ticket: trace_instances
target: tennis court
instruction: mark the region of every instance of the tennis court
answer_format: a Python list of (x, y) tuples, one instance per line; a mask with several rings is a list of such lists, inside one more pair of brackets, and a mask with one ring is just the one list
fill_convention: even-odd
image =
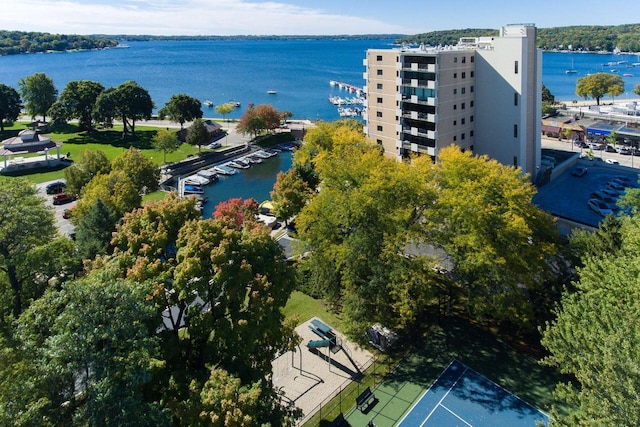
[(455, 359), (434, 383), (410, 409), (408, 413), (399, 421), (398, 426), (424, 426), (428, 427), (441, 426), (472, 426), (476, 427), (504, 425), (513, 426), (526, 426), (535, 427), (538, 420), (548, 426), (548, 416), (542, 412), (471, 369)]

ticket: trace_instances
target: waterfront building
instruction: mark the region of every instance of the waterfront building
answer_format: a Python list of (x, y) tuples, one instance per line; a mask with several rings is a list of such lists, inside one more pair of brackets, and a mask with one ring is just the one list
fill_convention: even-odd
[(462, 38), (456, 46), (382, 49), (371, 49), (366, 52), (364, 80), (367, 95), (364, 133), (383, 147), (386, 155), (402, 159), (413, 153), (427, 154), (437, 159), (439, 149), (452, 144), (481, 155), (487, 155), (503, 164), (517, 166), (533, 176), (540, 166), (542, 52), (536, 46), (536, 27), (532, 24), (503, 25), (497, 37)]

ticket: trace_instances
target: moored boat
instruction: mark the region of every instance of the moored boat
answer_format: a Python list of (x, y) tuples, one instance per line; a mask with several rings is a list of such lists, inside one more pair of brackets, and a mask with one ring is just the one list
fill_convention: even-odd
[(236, 173), (236, 170), (228, 165), (229, 164), (222, 164), (224, 165), (219, 165), (212, 168), (216, 173), (223, 175), (232, 175)]
[(204, 192), (203, 188), (199, 186), (190, 184), (184, 184), (184, 188), (183, 190), (185, 194), (203, 194)]
[(235, 160), (227, 163), (228, 166), (238, 169), (248, 169), (249, 167), (249, 165), (242, 163), (237, 160)]
[(201, 185), (206, 185), (210, 183), (210, 179), (200, 175), (196, 174), (185, 178), (184, 182), (187, 184), (196, 185), (200, 186)]

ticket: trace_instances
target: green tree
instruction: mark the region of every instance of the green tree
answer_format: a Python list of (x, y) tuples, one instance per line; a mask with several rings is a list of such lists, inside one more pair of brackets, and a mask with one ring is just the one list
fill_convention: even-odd
[(135, 122), (138, 120), (146, 120), (150, 119), (154, 104), (147, 90), (140, 86), (134, 81), (130, 80), (117, 87), (104, 90), (98, 97), (96, 101), (96, 108), (94, 112), (101, 121), (109, 123), (115, 118), (119, 118), (122, 122), (123, 126), (123, 138), (130, 133), (131, 135), (135, 136)]
[(76, 224), (76, 249), (79, 255), (83, 259), (93, 259), (97, 255), (104, 255), (110, 252), (110, 243), (119, 218), (114, 210), (107, 205), (98, 197), (94, 204), (91, 205), (83, 216), (74, 221)]
[(195, 119), (188, 130), (186, 141), (189, 145), (198, 146), (199, 153), (202, 145), (206, 145), (210, 140), (210, 136), (202, 120), (200, 119)]
[(586, 99), (590, 97), (596, 100), (598, 106), (601, 99), (604, 95), (618, 96), (624, 92), (624, 81), (619, 75), (604, 73), (595, 73), (578, 79), (576, 86), (576, 94)]
[(99, 150), (92, 151), (88, 150), (83, 150), (76, 161), (69, 167), (65, 169), (64, 173), (66, 181), (66, 191), (71, 194), (80, 194), (85, 185), (94, 177), (100, 174), (106, 174), (110, 172), (111, 168), (111, 164), (103, 151)]
[(159, 185), (160, 171), (153, 161), (144, 155), (141, 150), (131, 147), (127, 151), (112, 159), (111, 164), (112, 171), (121, 171), (129, 177), (135, 186), (138, 193), (143, 194), (156, 191)]
[(170, 99), (166, 102), (164, 107), (159, 110), (158, 114), (161, 120), (167, 117), (174, 122), (180, 123), (181, 129), (186, 121), (191, 121), (195, 119), (201, 119), (203, 115), (201, 108), (201, 103), (199, 100), (184, 94), (179, 94), (177, 95), (172, 95)]
[(230, 103), (225, 103), (215, 107), (215, 112), (222, 115), (224, 120), (226, 115), (230, 114), (234, 109), (235, 108), (234, 104)]
[(31, 380), (19, 385), (22, 392), (11, 404), (7, 412), (13, 413), (27, 425), (168, 425), (168, 418), (160, 409), (158, 403), (148, 403), (143, 388), (153, 379), (153, 364), (158, 352), (158, 338), (153, 327), (157, 319), (155, 310), (145, 297), (151, 291), (146, 285), (123, 282), (114, 278), (108, 270), (96, 271), (88, 277), (65, 285), (59, 292), (53, 290), (34, 303), (19, 320), (17, 337), (18, 347), (28, 359), (33, 376)]
[[(304, 250), (311, 254), (302, 260), (300, 266), (306, 278), (305, 291), (325, 298), (341, 306), (348, 321), (347, 330), (357, 337), (366, 325), (376, 321), (395, 327), (415, 312), (409, 314), (400, 312), (406, 305), (391, 297), (393, 290), (398, 288), (410, 274), (403, 276), (398, 266), (412, 264), (404, 254), (407, 245), (418, 237), (418, 227), (422, 218), (435, 201), (435, 193), (428, 183), (433, 174), (428, 158), (417, 159), (414, 165), (398, 162), (384, 157), (376, 144), (366, 141), (360, 130), (353, 129), (346, 123), (341, 126), (327, 126), (319, 131), (320, 141), (331, 141), (331, 149), (320, 148), (312, 161), (322, 185), (322, 190), (307, 203), (296, 219), (299, 238), (304, 242)], [(397, 298), (402, 297), (401, 293), (393, 293)]]
[(443, 248), (454, 264), (454, 272), (465, 287), (469, 309), (472, 314), (490, 315), (500, 321), (507, 321), (521, 327), (534, 327), (533, 308), (524, 289), (533, 292), (541, 291), (545, 281), (550, 278), (552, 261), (557, 252), (557, 237), (551, 218), (531, 202), (536, 190), (527, 177), (518, 169), (505, 166), (484, 156), (478, 157), (453, 146), (440, 150), (435, 168), (438, 197), (434, 214), (428, 218), (428, 233), (433, 241)]
[(166, 163), (166, 154), (174, 152), (180, 147), (181, 143), (177, 136), (175, 132), (169, 130), (159, 129), (152, 139), (152, 144), (155, 150), (163, 152), (163, 163)]
[(34, 120), (37, 115), (43, 116), (43, 121), (46, 121), (46, 116), (48, 111), (55, 102), (57, 97), (57, 91), (54, 85), (53, 80), (44, 73), (39, 72), (21, 79), (18, 84), (20, 93), (25, 102), (25, 106), (28, 113)]
[(632, 91), (637, 95), (640, 95), (640, 83), (635, 85)]
[[(128, 280), (149, 283), (155, 290), (152, 296), (159, 312), (164, 311), (163, 349), (166, 366), (167, 385), (160, 386), (160, 391), (178, 419), (193, 419), (191, 397), (201, 393), (212, 366), (223, 369), (247, 386), (261, 380), (270, 373), (271, 361), (275, 354), (284, 349), (289, 340), (280, 310), (286, 302), (294, 286), (293, 272), (284, 259), (281, 247), (271, 238), (267, 229), (249, 218), (240, 229), (232, 222), (211, 219), (202, 220), (193, 200), (171, 196), (162, 201), (147, 203), (144, 207), (126, 215), (112, 242), (118, 247), (115, 263)], [(270, 385), (265, 383), (260, 414), (254, 418), (262, 422), (275, 421), (282, 413)]]
[(554, 96), (548, 88), (543, 84), (542, 87), (542, 103), (547, 102), (551, 104), (555, 104), (555, 98)]
[[(11, 307), (3, 307), (2, 320), (8, 315), (12, 314), (15, 320), (19, 317), (28, 301), (24, 294), (32, 276), (29, 267), (35, 267), (32, 271), (37, 271), (37, 266), (29, 266), (27, 262), (32, 252), (54, 240), (56, 233), (53, 214), (51, 210), (45, 207), (43, 199), (37, 195), (36, 189), (25, 180), (0, 178), (0, 270), (3, 274), (0, 278), (0, 283), (6, 292), (11, 295)], [(36, 293), (31, 294), (35, 297), (40, 296)]]
[(278, 173), (273, 189), (270, 193), (276, 215), (285, 220), (286, 225), (289, 218), (299, 213), (311, 196), (311, 191), (306, 183), (301, 177), (296, 169), (293, 168), (288, 171)]
[(21, 109), (21, 100), (17, 91), (13, 88), (4, 84), (0, 84), (0, 131), (4, 131), (5, 123), (8, 122), (13, 122), (18, 119)]
[(78, 201), (74, 210), (74, 216), (80, 221), (97, 201), (99, 198), (120, 218), (126, 213), (140, 206), (142, 198), (135, 184), (125, 171), (119, 170), (114, 170), (107, 174), (101, 174), (94, 177), (82, 190), (81, 197)]
[(637, 425), (640, 421), (640, 379), (637, 355), (640, 351), (640, 328), (638, 324), (640, 309), (640, 247), (637, 237), (640, 233), (640, 224), (637, 217), (628, 217), (623, 220), (621, 228), (616, 231), (622, 238), (619, 250), (612, 252), (586, 253), (582, 260), (583, 267), (579, 271), (579, 280), (574, 284), (576, 291), (566, 292), (556, 313), (556, 319), (547, 324), (543, 332), (542, 344), (551, 352), (544, 362), (575, 378), (575, 383), (558, 383), (555, 395), (558, 399), (568, 402), (575, 411), (566, 416), (554, 413), (555, 425)]
[(65, 86), (58, 99), (49, 112), (53, 119), (66, 121), (74, 119), (79, 119), (81, 129), (85, 129), (91, 131), (93, 128), (93, 114), (96, 101), (101, 92), (104, 90), (104, 86), (97, 82), (86, 80), (71, 81)]

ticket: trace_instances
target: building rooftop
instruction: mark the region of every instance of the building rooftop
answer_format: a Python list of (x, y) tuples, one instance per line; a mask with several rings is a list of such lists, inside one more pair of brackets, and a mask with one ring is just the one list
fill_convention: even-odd
[[(538, 189), (538, 192), (532, 201), (540, 208), (558, 218), (574, 222), (590, 227), (597, 227), (603, 218), (589, 208), (587, 204), (592, 192), (607, 188), (607, 183), (617, 176), (623, 176), (628, 178), (638, 186), (639, 170), (624, 166), (607, 164), (600, 159), (591, 160), (571, 158), (564, 164), (557, 165), (560, 170), (564, 165), (564, 169), (548, 183)], [(588, 172), (580, 177), (570, 174), (575, 167), (588, 167)]]

